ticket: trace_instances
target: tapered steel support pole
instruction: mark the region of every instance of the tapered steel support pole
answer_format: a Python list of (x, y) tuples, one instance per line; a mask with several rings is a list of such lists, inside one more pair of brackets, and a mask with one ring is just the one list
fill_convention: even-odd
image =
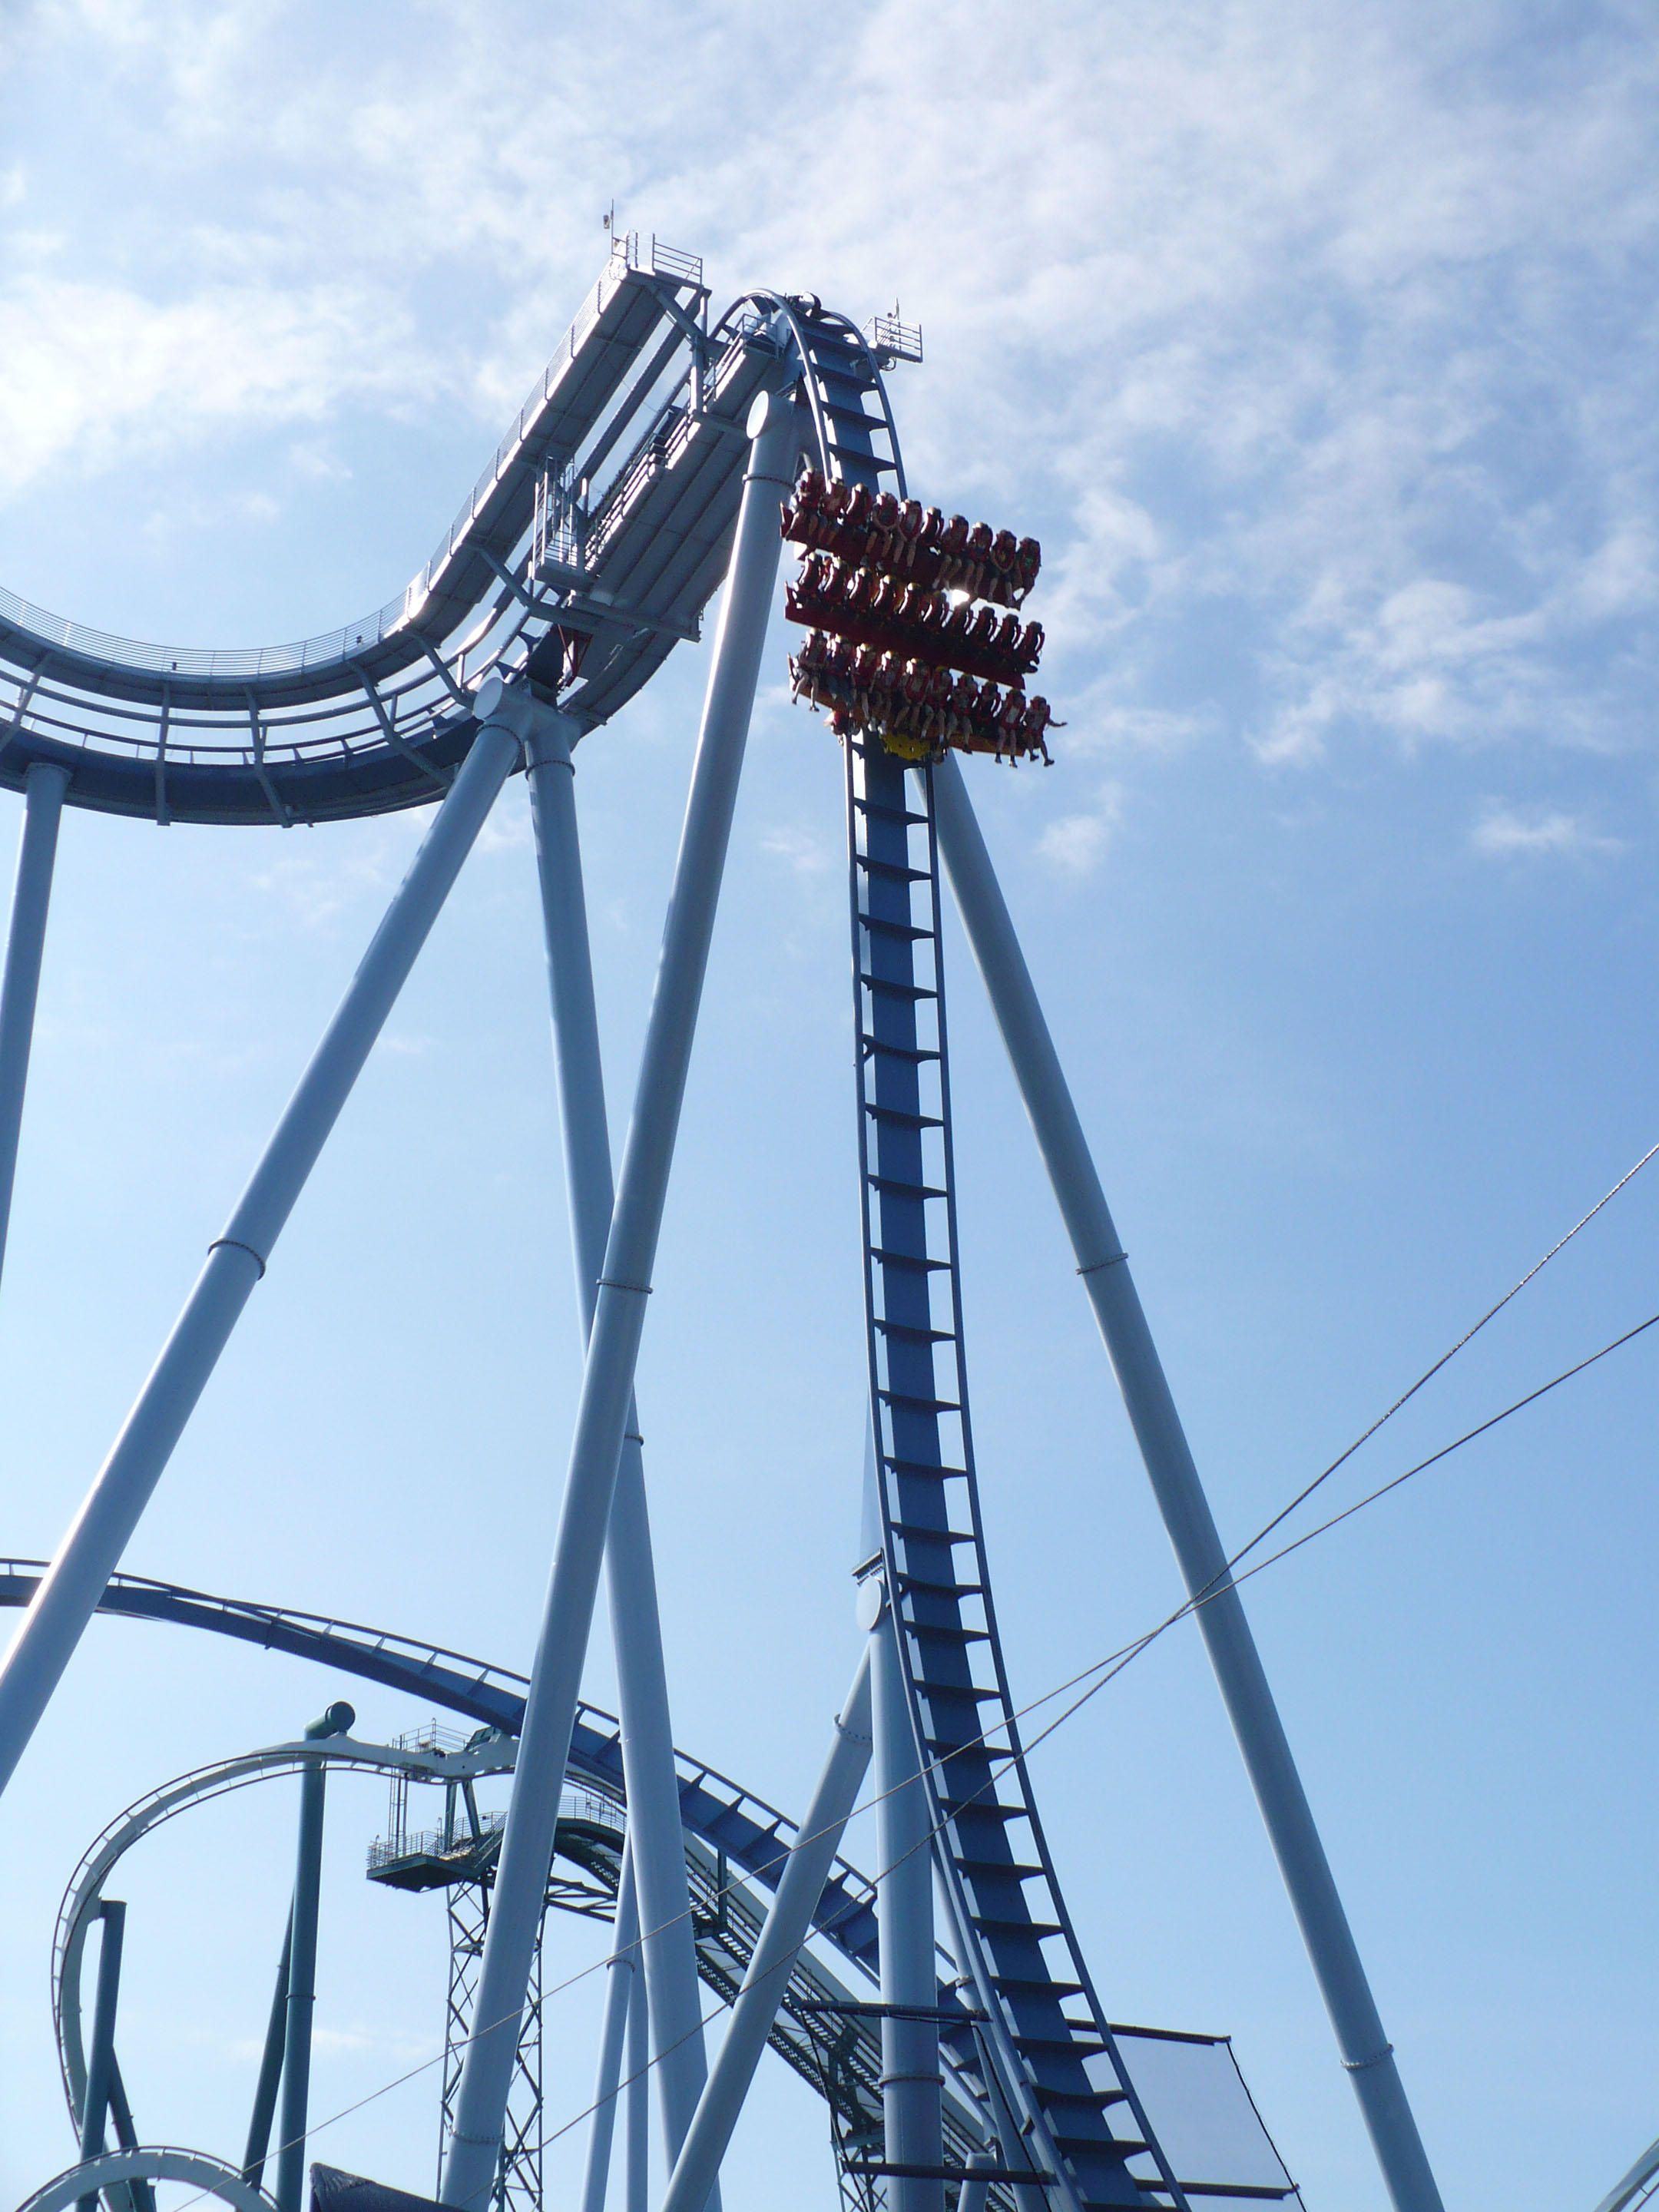
[[(79, 2155), (82, 2162), (98, 2157), (105, 2148), (106, 2120), (114, 2070), (114, 2037), (126, 1907), (124, 1902), (105, 1899), (100, 1906), (101, 1933), (92, 2035), (81, 2118)], [(97, 2212), (98, 2197), (96, 2191), (78, 2201), (77, 2212)]]
[[(280, 2212), (300, 2212), (303, 2203), (310, 2063), (316, 1989), (316, 1970), (326, 1770), (320, 1758), (303, 1771), (286, 1994), (286, 2023), (275, 2197)], [(348, 1732), (356, 1716), (351, 1705), (338, 1701), (305, 1729), (307, 1740), (319, 1740)]]
[[(882, 1605), (871, 1636), (881, 1999), (885, 2005), (932, 2014), (939, 2003), (934, 1952), (932, 1830), (892, 1609), (878, 1581), (865, 1583), (860, 1595)], [(939, 2167), (942, 2161), (942, 2092), (937, 2020), (889, 2012), (881, 2020), (884, 2158), (893, 2165)], [(943, 2180), (898, 2174), (889, 2179), (889, 2202), (894, 2212), (944, 2212)]]
[(790, 402), (769, 396), (757, 402), (750, 418), (750, 453), (720, 616), (653, 999), (593, 1319), (540, 1638), (533, 1663), (474, 2014), (477, 2024), (463, 2063), (442, 2201), (483, 2212), (493, 2177), (585, 1657), (704, 973), (781, 542), (778, 524), (801, 435)]
[(518, 752), (512, 731), (488, 719), (501, 687), (490, 678), (479, 692), (481, 728), (230, 1220), (217, 1239), (165, 1346), (0, 1665), (0, 1790), (9, 1781), (109, 1580), (295, 1202)]
[(932, 771), (939, 846), (967, 933), (987, 988), (1178, 1562), (1224, 1698), (1389, 2193), (1399, 2212), (1441, 2212), (1441, 2199), (1278, 1712), (1087, 1145), (959, 770), (949, 757)]
[(642, 1972), (631, 1978), (629, 1991), (627, 2049), (628, 2079), (624, 2095), (625, 2124), (624, 2212), (647, 2212), (649, 2187), (649, 2126), (652, 2031), (648, 1982)]
[(26, 772), (24, 819), (0, 994), (0, 1266), (3, 1269), (61, 812), (70, 779), (68, 770), (53, 763), (33, 763)]
[(284, 1932), (245, 2152), (241, 2177), (257, 2188), (262, 2184), (282, 2076), (288, 2014), (288, 1996), (294, 1929), (292, 1902)]
[(734, 2005), (726, 2035), (663, 2199), (661, 2212), (703, 2212), (802, 1944), (807, 1938), (847, 1823), (870, 1762), (872, 1746), (871, 1652), (866, 1643), (842, 1711), (836, 1720), (834, 1741), (767, 1914)]
[[(611, 1508), (605, 1559), (618, 1684), (630, 1863), (635, 1870), (665, 2161), (672, 2166), (707, 2075), (690, 1893), (637, 1411), (631, 1401)], [(526, 719), (525, 742), (544, 929), (574, 1255), (584, 1343), (591, 1329), (613, 1206), (611, 1151), (574, 798), (574, 727), (567, 719), (539, 707)]]
[(614, 1919), (612, 1954), (607, 1964), (607, 1984), (580, 2212), (605, 2212), (615, 2129), (617, 2100), (631, 1992), (641, 1972), (638, 1942), (639, 1923), (630, 1853), (624, 1851)]

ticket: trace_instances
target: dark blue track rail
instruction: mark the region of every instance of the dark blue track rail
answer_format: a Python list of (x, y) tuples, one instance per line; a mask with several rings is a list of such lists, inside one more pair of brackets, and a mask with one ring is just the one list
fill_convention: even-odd
[[(917, 775), (918, 809), (904, 763), (878, 744), (848, 741), (848, 821), (868, 1346), (884, 1570), (894, 1601), (942, 1867), (957, 1908), (963, 1959), (989, 2017), (981, 2071), (1000, 2074), (1036, 2166), (1060, 2168), (1081, 2208), (1188, 2204), (1155, 2136), (1081, 1956), (1054, 1870), (1025, 1771), (993, 1609), (968, 1412), (957, 1243), (941, 946), (939, 884), (930, 775)], [(789, 303), (825, 473), (905, 494), (902, 459), (877, 364), (839, 318), (812, 316)], [(970, 2062), (972, 2029), (951, 2030), (957, 2063)]]
[[(526, 1678), (452, 1650), (356, 1624), (274, 1606), (221, 1597), (137, 1576), (117, 1573), (100, 1599), (100, 1612), (202, 1630), (322, 1664), (406, 1694), (516, 1737), (522, 1718)], [(775, 1890), (796, 1831), (793, 1821), (713, 1768), (677, 1751), (682, 1824), (741, 1873)], [(872, 1884), (846, 1861), (838, 1861), (823, 1893), (816, 1923), (843, 1954), (872, 1978), (878, 1973), (878, 1936)], [(613, 1717), (584, 1702), (579, 1708), (570, 1755), (572, 1774), (595, 1780), (619, 1800), (625, 1797), (619, 1723)], [(0, 1560), (0, 1607), (24, 1607), (31, 1601), (45, 1569), (43, 1561)]]

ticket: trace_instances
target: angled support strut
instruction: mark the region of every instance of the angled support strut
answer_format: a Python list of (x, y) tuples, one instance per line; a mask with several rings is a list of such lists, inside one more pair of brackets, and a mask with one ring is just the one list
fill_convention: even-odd
[[(637, 1410), (631, 1401), (606, 1540), (605, 1562), (618, 1686), (630, 1864), (644, 1929), (643, 1958), (666, 2164), (677, 2158), (707, 2075), (696, 1960)], [(614, 1204), (611, 1152), (574, 799), (574, 726), (566, 718), (529, 702), (525, 740), (544, 921), (574, 1263), (584, 1344), (592, 1327)]]
[(514, 733), (489, 718), (501, 687), (488, 678), (479, 695), (477, 735), (225, 1231), (215, 1242), (176, 1324), (0, 1666), (0, 1790), (8, 1783), (163, 1471), (444, 902), (520, 750)]
[(1384, 2178), (1397, 2212), (1442, 2212), (1442, 2203), (1303, 1785), (1045, 1020), (957, 764), (950, 756), (931, 771), (939, 848), (1127, 1407), (1198, 1622)]
[(483, 2212), (494, 2177), (536, 1930), (540, 1922), (564, 1776), (676, 1136), (781, 546), (780, 515), (801, 437), (791, 401), (773, 394), (758, 400), (750, 419), (751, 449), (720, 621), (636, 1093), (599, 1287), (540, 1638), (535, 1656), (475, 2005), (475, 2027), (464, 2063), (441, 2195), (444, 2203)]
[(26, 808), (0, 995), (0, 1266), (3, 1269), (59, 824), (64, 801), (70, 780), (67, 769), (38, 761), (25, 774)]

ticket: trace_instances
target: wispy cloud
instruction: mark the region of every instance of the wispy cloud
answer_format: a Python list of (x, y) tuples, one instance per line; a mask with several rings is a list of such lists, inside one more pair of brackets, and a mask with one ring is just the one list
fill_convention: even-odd
[[(1035, 39), (1022, 19), (975, 17), (973, 36), (942, 37), (932, 0), (854, 0), (834, 45), (805, 52), (788, 14), (733, 0), (677, 16), (620, 0), (604, 48), (586, 49), (530, 0), (501, 0), (486, 39), (462, 0), (429, 0), (418, 40), (388, 44), (349, 13), (307, 41), (291, 11), (186, 0), (64, 0), (11, 33), (15, 79), (36, 45), (84, 64), (85, 106), (71, 143), (21, 133), (0, 238), (0, 499), (62, 470), (106, 471), (236, 427), (319, 451), (331, 418), (354, 406), (467, 415), (485, 447), (556, 341), (603, 251), (600, 210), (703, 251), (720, 298), (757, 279), (809, 288), (860, 314), (895, 297), (927, 327), (928, 368), (895, 384), (913, 479), (931, 495), (1039, 530), (1048, 552), (1042, 611), (1053, 639), (1045, 684), (1060, 708), (1109, 674), (1116, 742), (1185, 728), (1233, 735), (1281, 773), (1313, 769), (1356, 744), (1629, 747), (1650, 744), (1659, 444), (1648, 395), (1659, 209), (1650, 166), (1659, 53), (1616, 9), (1588, 11), (1559, 35), (1486, 3), (1433, 17), (1400, 0), (1373, 9), (1054, 0)], [(143, 194), (115, 190), (125, 163), (143, 168)], [(76, 219), (76, 193), (98, 196), (99, 221)]]
[(1564, 855), (1613, 854), (1625, 849), (1624, 841), (1595, 831), (1582, 815), (1559, 809), (1539, 808), (1517, 810), (1494, 800), (1484, 805), (1470, 835), (1474, 849), (1484, 856), (1500, 859)]
[(1104, 854), (1121, 819), (1124, 808), (1124, 793), (1120, 786), (1110, 782), (1099, 787), (1093, 807), (1087, 811), (1064, 816), (1047, 825), (1038, 841), (1038, 854), (1060, 872), (1080, 879), (1092, 872)]

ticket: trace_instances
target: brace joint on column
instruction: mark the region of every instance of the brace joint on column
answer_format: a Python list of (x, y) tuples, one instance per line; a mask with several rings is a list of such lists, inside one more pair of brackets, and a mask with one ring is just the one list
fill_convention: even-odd
[(624, 1431), (624, 1441), (631, 1441), (642, 1447), (645, 1440), (641, 1432), (633, 1430)]
[(617, 1279), (602, 1276), (598, 1279), (598, 1286), (612, 1288), (642, 1296), (652, 1296), (652, 1285), (636, 1284)]
[(1344, 2059), (1340, 2062), (1345, 2070), (1353, 2073), (1366, 2070), (1381, 2063), (1393, 2056), (1395, 2048), (1391, 2043), (1387, 2043), (1370, 2056), (1358, 2061)]
[(1079, 1276), (1085, 1277), (1118, 1264), (1127, 1262), (1128, 1255), (1127, 1251), (1121, 1249), (1100, 1260), (1085, 1266), (1079, 1266), (1075, 1271)]
[(220, 1248), (241, 1249), (253, 1258), (258, 1269), (258, 1279), (262, 1280), (266, 1270), (266, 1260), (252, 1247), (241, 1240), (228, 1237), (222, 1237), (212, 1241), (208, 1249), (210, 1253)]

